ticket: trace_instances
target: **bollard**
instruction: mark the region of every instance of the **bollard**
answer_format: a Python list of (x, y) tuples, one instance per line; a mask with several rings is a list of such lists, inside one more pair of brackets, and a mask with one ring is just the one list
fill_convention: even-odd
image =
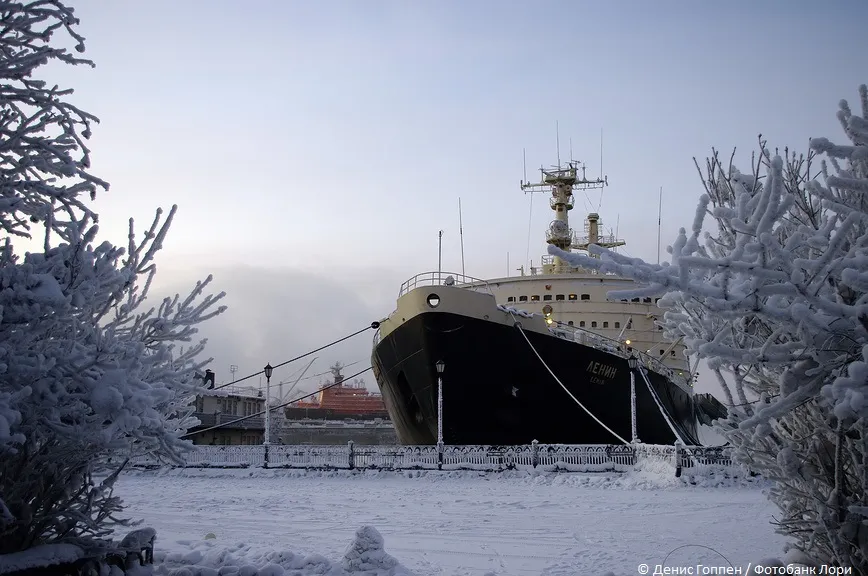
[(532, 464), (533, 468), (537, 468), (539, 461), (539, 444), (537, 440), (533, 440), (531, 445), (532, 453)]
[(351, 439), (348, 442), (348, 466), (350, 470), (353, 470), (355, 466), (354, 457), (354, 443)]

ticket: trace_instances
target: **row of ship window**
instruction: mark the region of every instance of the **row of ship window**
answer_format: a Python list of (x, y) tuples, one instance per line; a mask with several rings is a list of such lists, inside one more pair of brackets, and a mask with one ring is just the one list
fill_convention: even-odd
[[(558, 294), (554, 296), (554, 301), (562, 301), (566, 300), (573, 301), (590, 301), (590, 294), (581, 294), (581, 298), (576, 294), (570, 294), (565, 298), (565, 294)], [(621, 302), (631, 302), (638, 303), (640, 302), (649, 304), (658, 302), (661, 298), (655, 298), (653, 299), (649, 297), (641, 298), (636, 297), (631, 300), (626, 299), (622, 299)], [(553, 295), (548, 294), (542, 296), (542, 301), (553, 301)], [(524, 302), (528, 301), (528, 296), (524, 295), (518, 297), (518, 302)], [(530, 295), (530, 301), (540, 301), (540, 295)], [(516, 302), (516, 297), (511, 296), (506, 300), (509, 302)]]
[[(591, 328), (598, 328), (598, 321), (590, 321)], [(602, 321), (602, 328), (609, 328), (609, 321)], [(622, 326), (620, 322), (616, 321), (614, 324), (614, 329), (618, 329)], [(586, 328), (586, 321), (579, 321), (579, 327)], [(571, 320), (566, 323), (570, 326), (574, 326), (574, 321)], [(662, 326), (658, 324), (657, 327), (658, 330), (663, 330)]]

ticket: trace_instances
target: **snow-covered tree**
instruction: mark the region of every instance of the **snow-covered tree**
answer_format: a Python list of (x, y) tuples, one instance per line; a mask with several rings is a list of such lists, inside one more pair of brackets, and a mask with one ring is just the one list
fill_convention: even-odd
[[(33, 77), (40, 66), (52, 60), (72, 64), (90, 64), (51, 44), (55, 32), (65, 29), (83, 52), (83, 39), (71, 29), (77, 23), (72, 10), (57, 0), (38, 0), (24, 4), (0, 1), (0, 228), (7, 235), (0, 247), (0, 554), (20, 550), (45, 542), (98, 537), (107, 534), (122, 507), (111, 487), (129, 454), (144, 449), (173, 460), (188, 443), (180, 438), (193, 421), (190, 401), (203, 384), (193, 378), (206, 362), (199, 360), (205, 341), (191, 344), (181, 353), (175, 343), (192, 341), (197, 324), (225, 310), (215, 305), (224, 295), (204, 295), (211, 278), (199, 283), (187, 298), (167, 298), (155, 309), (141, 310), (156, 271), (154, 257), (161, 247), (177, 207), (164, 218), (159, 210), (152, 225), (137, 239), (131, 219), (127, 249), (97, 240), (96, 216), (80, 197), (108, 186), (87, 172), (90, 160), (84, 143), (96, 118), (79, 110), (63, 99), (70, 94)], [(42, 252), (17, 254), (12, 237), (30, 237), (37, 222), (44, 235)], [(107, 479), (97, 484), (92, 476), (106, 473)]]
[(72, 92), (34, 77), (34, 72), (49, 61), (94, 66), (93, 62), (75, 57), (66, 50), (51, 43), (54, 33), (62, 29), (68, 32), (78, 52), (84, 52), (84, 39), (72, 29), (77, 22), (72, 9), (56, 1), (13, 2), (0, 0), (0, 104), (0, 162), (0, 229), (10, 235), (30, 237), (31, 224), (48, 220), (63, 230), (58, 218), (75, 219), (80, 213), (95, 219), (95, 215), (78, 197), (85, 193), (93, 199), (100, 188), (107, 189), (108, 184), (88, 172), (90, 157), (85, 141), (91, 136), (91, 124), (99, 120), (64, 100)]
[(642, 290), (612, 292), (612, 298), (660, 295), (667, 337), (683, 338), (689, 352), (705, 359), (724, 390), (731, 411), (727, 421), (720, 423), (743, 463), (775, 482), (769, 496), (781, 509), (777, 530), (794, 538), (796, 547), (821, 562), (854, 568), (854, 574), (868, 575), (868, 277), (868, 88), (860, 86), (861, 115), (854, 114), (844, 100), (837, 115), (851, 143), (837, 146), (824, 138), (811, 139), (809, 155), (771, 153), (762, 141), (750, 175), (723, 164), (716, 153), (708, 160), (703, 179), (705, 188), (690, 231), (682, 229), (670, 249), (671, 261), (658, 266), (593, 246), (594, 257), (548, 249), (575, 265), (628, 276), (644, 284)]

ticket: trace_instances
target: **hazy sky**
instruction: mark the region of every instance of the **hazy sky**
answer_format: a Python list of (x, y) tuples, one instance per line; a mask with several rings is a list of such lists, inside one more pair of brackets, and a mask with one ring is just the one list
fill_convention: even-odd
[[(530, 199), (519, 189), (525, 148), (529, 170), (557, 162), (556, 123), (560, 126), (560, 155), (586, 161), (589, 176), (600, 173), (600, 131), (604, 135), (603, 170), (611, 183), (602, 196), (578, 197), (572, 225), (579, 227), (585, 212), (600, 209), (606, 228), (617, 228), (629, 255), (656, 260), (658, 187), (663, 187), (663, 241), (690, 223), (701, 187), (691, 158), (704, 158), (713, 146), (728, 153), (735, 146), (744, 170), (761, 131), (773, 145), (805, 149), (809, 136), (843, 137), (834, 114), (842, 97), (857, 105), (857, 85), (868, 81), (868, 4), (861, 2), (739, 1), (496, 2), (492, 1), (182, 1), (117, 2), (73, 1), (96, 69), (49, 67), (50, 81), (75, 89), (74, 103), (102, 119), (92, 140), (94, 172), (113, 185), (94, 202), (107, 238), (123, 243), (127, 217), (135, 216), (143, 227), (156, 206), (181, 208), (162, 255), (158, 290), (180, 290), (211, 271), (231, 310), (205, 328), (219, 381), (228, 379), (228, 365), (239, 365), (238, 377), (340, 337), (390, 313), (400, 283), (412, 274), (437, 268), (437, 231), (442, 228), (444, 269), (459, 270), (458, 197), (462, 201), (467, 274), (479, 277), (501, 276), (523, 264), (527, 252), (536, 264), (545, 251), (544, 230), (552, 217), (546, 197), (535, 195), (529, 247)], [(321, 356), (311, 372), (323, 372), (331, 360), (368, 362), (371, 332)]]

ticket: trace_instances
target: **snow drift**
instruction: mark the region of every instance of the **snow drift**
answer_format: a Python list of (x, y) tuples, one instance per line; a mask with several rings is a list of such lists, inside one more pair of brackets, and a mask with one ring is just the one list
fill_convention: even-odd
[(246, 543), (222, 548), (213, 538), (191, 543), (189, 551), (166, 554), (155, 554), (155, 565), (154, 574), (169, 576), (343, 576), (351, 575), (378, 576), (415, 576), (385, 551), (383, 537), (373, 526), (362, 526), (357, 530), (344, 555), (338, 562), (332, 562), (318, 554), (303, 556), (286, 551), (254, 552)]

